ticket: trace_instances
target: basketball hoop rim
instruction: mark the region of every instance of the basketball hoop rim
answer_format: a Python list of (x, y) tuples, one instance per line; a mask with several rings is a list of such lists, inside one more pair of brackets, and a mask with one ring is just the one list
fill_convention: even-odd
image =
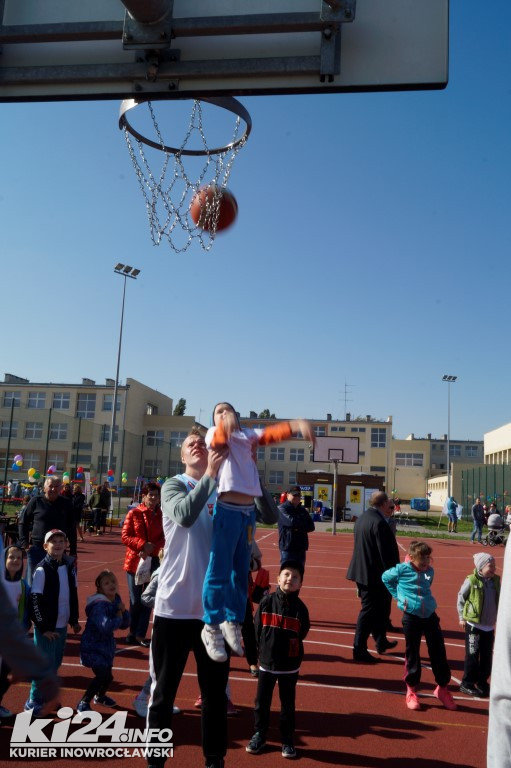
[(151, 147), (170, 154), (185, 156), (206, 156), (225, 153), (236, 148), (245, 142), (250, 134), (252, 127), (252, 119), (247, 109), (234, 97), (225, 96), (223, 97), (198, 97), (189, 100), (205, 102), (231, 112), (244, 121), (246, 126), (243, 135), (238, 139), (222, 147), (198, 150), (183, 149), (157, 143), (140, 133), (132, 126), (127, 117), (130, 110), (144, 103), (148, 103), (152, 100), (147, 98), (139, 99), (126, 99), (121, 102), (119, 117), (119, 128), (122, 130), (126, 129), (134, 138)]

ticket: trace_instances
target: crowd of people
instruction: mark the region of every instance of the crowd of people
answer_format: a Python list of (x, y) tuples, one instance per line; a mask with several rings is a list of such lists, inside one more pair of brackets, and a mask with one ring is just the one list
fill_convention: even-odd
[[(253, 446), (286, 438), (298, 431), (313, 439), (306, 422), (291, 422), (279, 433), (242, 430), (231, 405), (222, 402), (214, 408), (215, 429), (205, 438), (195, 429), (182, 443), (183, 472), (162, 484), (146, 483), (140, 503), (128, 511), (122, 530), (129, 607), (124, 603), (116, 574), (107, 568), (99, 573), (85, 607), (86, 620), (80, 643), (82, 665), (93, 673), (75, 707), (78, 712), (90, 711), (94, 704), (117, 707), (108, 692), (112, 682), (117, 630), (128, 630), (124, 643), (149, 648), (148, 679), (134, 702), (136, 712), (146, 717), (152, 746), (158, 732), (172, 727), (177, 692), (190, 652), (195, 656), (200, 697), (203, 754), (207, 768), (223, 768), (226, 753), (230, 655), (246, 653), (250, 673), (258, 678), (253, 732), (245, 751), (257, 755), (266, 747), (272, 698), (277, 683), (280, 700), (280, 736), (283, 758), (295, 758), (295, 690), (304, 653), (303, 641), (310, 628), (309, 611), (298, 593), (305, 577), (306, 555), (314, 522), (301, 502), (300, 486), (290, 486), (279, 508), (254, 473)], [(63, 490), (57, 475), (44, 481), (43, 494), (29, 499), (19, 520), (19, 542), (4, 549), (4, 578), (0, 582), (0, 617), (15, 627), (16, 647), (0, 645), (0, 719), (13, 716), (1, 703), (9, 686), (11, 669), (32, 683), (24, 708), (38, 718), (49, 711), (58, 690), (58, 672), (64, 652), (68, 629), (80, 634), (77, 580), (77, 542), (83, 540), (83, 513), (86, 501), (79, 485)], [(433, 593), (432, 547), (426, 542), (413, 540), (402, 563), (391, 521), (395, 501), (378, 490), (354, 527), (354, 549), (346, 577), (355, 583), (361, 606), (354, 635), (353, 662), (374, 665), (379, 660), (367, 647), (371, 635), (380, 658), (398, 644), (388, 638), (392, 597), (401, 611), (405, 646), (405, 704), (411, 710), (420, 710), (421, 641), (424, 636), (436, 685), (434, 694), (449, 711), (457, 708), (449, 688), (451, 673)], [(465, 632), (465, 662), (460, 691), (468, 696), (488, 697), (500, 584), (493, 556), (485, 551), (474, 554), (474, 567), (460, 586), (457, 605), (460, 626)], [(265, 588), (255, 604), (253, 570), (264, 571), (254, 539), (256, 522), (278, 523), (280, 560), (276, 591)], [(94, 530), (100, 534), (106, 501), (97, 487), (92, 498)], [(148, 768), (162, 768), (165, 758), (149, 754)], [(472, 509), (475, 537), (479, 531), (479, 499)], [(152, 632), (148, 638), (151, 609), (154, 613)], [(26, 634), (33, 628), (33, 645)]]

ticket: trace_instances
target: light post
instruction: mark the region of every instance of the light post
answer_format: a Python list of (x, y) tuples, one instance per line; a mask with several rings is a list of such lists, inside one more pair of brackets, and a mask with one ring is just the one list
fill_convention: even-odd
[[(122, 339), (123, 323), (125, 300), (126, 282), (126, 278), (136, 279), (141, 270), (119, 263), (114, 268), (114, 272), (124, 278), (122, 300), (121, 316), (119, 337), (117, 362), (112, 409), (111, 427), (110, 434), (108, 457), (107, 470), (112, 468), (113, 447), (116, 422), (116, 409), (120, 362)], [(110, 497), (110, 509), (113, 510), (113, 504), (112, 497)]]
[(393, 479), (392, 495), (394, 498), (397, 489), (396, 488), (396, 472), (400, 471), (399, 470), (396, 466), (394, 466)]
[(442, 379), (443, 382), (447, 382), (448, 386), (448, 419), (447, 442), (447, 498), (450, 498), (451, 494), (451, 473), (450, 450), (450, 385), (457, 380), (457, 376), (449, 375), (444, 375)]

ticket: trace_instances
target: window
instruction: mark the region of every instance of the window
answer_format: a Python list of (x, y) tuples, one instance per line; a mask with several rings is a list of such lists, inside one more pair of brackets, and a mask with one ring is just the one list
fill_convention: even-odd
[(163, 437), (164, 433), (163, 430), (147, 430), (146, 444), (149, 446), (161, 446), (163, 443)]
[(67, 440), (67, 423), (51, 423), (50, 430), (50, 439), (55, 440)]
[(313, 429), (314, 429), (314, 433), (317, 437), (326, 436), (326, 428), (325, 426), (315, 425)]
[(53, 409), (62, 410), (69, 410), (70, 406), (70, 393), (62, 392), (56, 392), (53, 394), (53, 398), (52, 405)]
[(28, 395), (27, 407), (30, 408), (45, 409), (45, 392), (29, 392)]
[(41, 465), (41, 458), (39, 453), (33, 452), (24, 452), (24, 466), (28, 468), (33, 468), (40, 471)]
[(265, 449), (262, 445), (257, 448), (257, 452), (256, 456), (257, 460), (265, 461)]
[(476, 445), (466, 445), (465, 448), (465, 453), (467, 457), (477, 457), (478, 453), (478, 446)]
[[(73, 465), (85, 465), (90, 466), (92, 459), (91, 454), (73, 454), (70, 458), (70, 463)], [(112, 469), (115, 465), (112, 461)]]
[(386, 448), (386, 428), (371, 428), (371, 447), (376, 448)]
[(13, 420), (12, 423), (9, 421), (4, 421), (0, 422), (0, 438), (9, 438), (9, 428), (11, 424), (11, 438), (17, 438), (18, 422)]
[(443, 444), (435, 444), (432, 446), (433, 450), (444, 451), (445, 449), (445, 444), (441, 443)]
[(48, 453), (48, 466), (54, 465), (59, 473), (60, 472), (64, 471), (65, 467), (65, 454), (56, 452), (54, 453)]
[(148, 403), (146, 405), (146, 415), (157, 415), (158, 413), (158, 406)]
[(183, 471), (183, 465), (181, 461), (172, 460), (169, 464), (169, 472), (171, 476), (182, 473)]
[(94, 419), (95, 415), (96, 401), (96, 394), (88, 393), (79, 393), (77, 397), (77, 403), (76, 416), (86, 419)]
[(385, 472), (385, 467), (383, 466), (376, 466), (372, 465), (370, 468), (370, 471), (373, 472)]
[[(110, 441), (111, 425), (102, 425), (101, 441), (108, 442)], [(114, 433), (114, 437), (113, 442), (117, 442), (119, 434), (119, 426), (115, 424)]]
[(340, 427), (342, 426), (336, 427), (338, 426), (332, 426), (331, 428), (331, 432), (345, 432), (345, 427)]
[(269, 483), (272, 484), (283, 485), (284, 474), (283, 471), (270, 470), (269, 475)]
[(263, 484), (264, 484), (265, 480), (265, 474), (264, 470), (258, 470), (258, 474), (260, 482)]
[(270, 461), (285, 461), (285, 448), (281, 447), (272, 447), (270, 450)]
[(365, 433), (366, 429), (365, 427), (352, 427), (351, 430), (352, 434), (353, 432), (355, 433), (359, 432), (360, 433)]
[(288, 477), (288, 482), (290, 486), (292, 485), (296, 485), (297, 483), (296, 476), (296, 472), (289, 472)]
[(188, 435), (188, 432), (184, 431), (171, 431), (170, 436), (170, 441), (172, 446), (176, 447), (180, 447), (185, 439)]
[(365, 456), (365, 451), (359, 451), (359, 457), (361, 456)]
[(15, 407), (20, 407), (20, 393), (13, 391), (4, 391), (3, 400), (3, 407), (11, 407), (13, 403)]
[[(104, 394), (103, 397), (103, 405), (102, 410), (112, 412), (113, 394)], [(120, 397), (121, 396), (117, 395), (116, 402), (116, 411), (120, 411), (121, 403)]]
[(450, 444), (449, 449), (449, 456), (452, 457), (460, 457), (461, 455), (461, 447), (460, 445), (456, 445)]
[(291, 448), (290, 451), (290, 461), (293, 462), (304, 462), (304, 455), (305, 451), (306, 450), (302, 449)]
[(144, 465), (144, 475), (148, 477), (155, 477), (161, 475), (161, 460), (145, 460)]
[(423, 453), (396, 453), (395, 458), (395, 465), (398, 467), (423, 467)]
[(25, 439), (42, 439), (42, 422), (26, 422), (25, 427), (25, 433), (24, 435)]

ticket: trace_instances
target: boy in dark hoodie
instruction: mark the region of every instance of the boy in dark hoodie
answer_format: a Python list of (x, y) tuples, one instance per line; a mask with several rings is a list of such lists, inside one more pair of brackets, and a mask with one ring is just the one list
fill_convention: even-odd
[(303, 640), (311, 627), (307, 608), (298, 595), (302, 582), (304, 572), (303, 563), (295, 561), (285, 561), (281, 564), (276, 592), (265, 596), (261, 601), (255, 617), (255, 626), (259, 649), (259, 671), (258, 686), (255, 707), (255, 732), (245, 750), (252, 754), (258, 754), (265, 745), (269, 722), (272, 697), (275, 685), (278, 681), (281, 705), (280, 726), (282, 741), (282, 756), (286, 758), (296, 758), (294, 743), (295, 719), (295, 695), (299, 669), (303, 658)]
[[(44, 653), (56, 674), (62, 662), (67, 633), (67, 624), (71, 626), (76, 635), (82, 630), (78, 621), (78, 599), (76, 575), (73, 557), (68, 557), (64, 554), (67, 544), (67, 537), (64, 531), (57, 529), (52, 529), (45, 534), (43, 547), (46, 552), (45, 558), (39, 563), (34, 571), (30, 597), (31, 618), (34, 624), (34, 643)], [(25, 703), (25, 711), (32, 710), (35, 718), (42, 713), (44, 706), (43, 695), (38, 681), (33, 679), (29, 697)]]
[(95, 704), (111, 707), (117, 706), (115, 700), (105, 694), (113, 679), (112, 671), (116, 647), (114, 631), (118, 629), (125, 629), (129, 626), (130, 615), (118, 593), (118, 583), (116, 575), (111, 570), (102, 570), (95, 580), (96, 593), (88, 597), (86, 607), (87, 621), (84, 633), (81, 639), (81, 663), (85, 666), (91, 668), (95, 676), (77, 706), (77, 712), (91, 711), (90, 703), (93, 697)]
[[(28, 614), (28, 600), (30, 592), (30, 588), (23, 577), (24, 557), (24, 551), (16, 546), (9, 546), (5, 551), (5, 578), (4, 585), (10, 602), (16, 611), (19, 621), (27, 631), (31, 625)], [(11, 670), (7, 663), (0, 656), (0, 719), (11, 717), (13, 713), (1, 704), (3, 697), (10, 686), (9, 674)]]

